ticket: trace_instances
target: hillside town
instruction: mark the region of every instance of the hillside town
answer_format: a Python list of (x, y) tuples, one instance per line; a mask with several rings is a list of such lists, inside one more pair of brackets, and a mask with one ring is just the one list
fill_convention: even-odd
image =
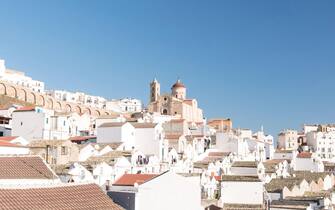
[(78, 91), (56, 90), (48, 90), (44, 82), (36, 80), (19, 71), (7, 68), (4, 60), (0, 60), (0, 209), (99, 209), (156, 210), (235, 210), (276, 210), (293, 209), (308, 210), (335, 209), (335, 124), (303, 124), (299, 130), (284, 128), (279, 134), (272, 136), (262, 129), (256, 131), (246, 128), (234, 128), (233, 119), (229, 116), (206, 119), (206, 110), (201, 109), (202, 101), (187, 96), (187, 85), (179, 79), (171, 84), (171, 92), (162, 93), (159, 78), (148, 81), (148, 87), (140, 87), (147, 92), (149, 104), (143, 104), (141, 100), (128, 97), (120, 99), (109, 99)]

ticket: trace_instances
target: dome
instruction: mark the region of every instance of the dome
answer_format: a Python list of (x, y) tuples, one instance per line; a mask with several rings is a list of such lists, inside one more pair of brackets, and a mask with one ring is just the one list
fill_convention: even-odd
[(176, 83), (171, 87), (173, 88), (186, 88), (184, 84), (178, 79)]

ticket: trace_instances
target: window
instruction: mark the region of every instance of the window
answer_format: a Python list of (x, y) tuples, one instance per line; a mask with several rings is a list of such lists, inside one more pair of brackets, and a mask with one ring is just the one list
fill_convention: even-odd
[(49, 120), (49, 118), (46, 118), (46, 124), (48, 124)]
[(167, 109), (164, 109), (162, 114), (165, 115), (169, 114), (168, 113)]
[(62, 146), (61, 149), (61, 155), (67, 155), (67, 147), (66, 146)]
[(23, 123), (22, 120), (20, 124), (22, 127)]

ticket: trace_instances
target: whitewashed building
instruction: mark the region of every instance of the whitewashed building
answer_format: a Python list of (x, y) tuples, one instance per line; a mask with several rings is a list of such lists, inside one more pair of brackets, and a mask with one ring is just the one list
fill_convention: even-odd
[(330, 161), (335, 160), (335, 153), (334, 155), (335, 147), (335, 131), (331, 131), (327, 132), (310, 132), (306, 134), (307, 145), (312, 149), (312, 151), (316, 153), (318, 157), (325, 161), (325, 160)]
[(161, 124), (157, 123), (131, 123), (131, 124), (135, 129), (134, 133), (135, 143), (135, 149), (136, 149), (142, 152), (146, 155), (154, 155), (160, 159), (162, 161), (167, 159), (168, 153), (168, 142), (165, 138), (163, 129)]
[(70, 114), (57, 112), (53, 110), (49, 110), (38, 107), (23, 107), (14, 111), (12, 115), (12, 136), (21, 136), (30, 141), (36, 139), (67, 139), (73, 136), (88, 135), (92, 133), (93, 129), (90, 117), (87, 114), (79, 115), (76, 113), (72, 113)]
[(226, 175), (222, 177), (221, 188), (221, 195), (220, 202), (222, 207), (234, 205), (248, 205), (257, 206), (261, 210), (264, 202), (264, 191), (263, 184), (257, 176), (238, 176)]
[(13, 70), (6, 68), (5, 64), (5, 60), (0, 59), (0, 79), (13, 84), (22, 86), (37, 92), (43, 93), (45, 91), (44, 89), (45, 87), (44, 82), (34, 80), (30, 77), (26, 76), (24, 72)]
[(142, 110), (142, 103), (139, 99), (127, 98), (123, 98), (123, 99), (107, 101), (106, 104), (106, 110), (109, 110), (120, 113), (121, 112), (141, 112)]
[(130, 150), (134, 149), (135, 145), (135, 129), (133, 125), (131, 123), (127, 122), (117, 122), (113, 123), (104, 123), (98, 127), (97, 132), (97, 143), (124, 143), (124, 150)]
[(189, 209), (198, 210), (202, 209), (201, 204), (201, 193), (199, 177), (186, 177), (174, 173), (174, 172), (169, 171), (162, 174), (126, 174), (116, 180), (107, 194), (112, 198), (114, 202), (126, 209), (143, 210), (141, 209), (150, 210), (172, 210), (170, 209), (179, 210)]

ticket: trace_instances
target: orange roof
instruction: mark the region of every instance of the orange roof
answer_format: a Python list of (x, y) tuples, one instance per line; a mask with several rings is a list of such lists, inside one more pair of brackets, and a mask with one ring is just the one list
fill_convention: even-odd
[(102, 191), (98, 185), (94, 184), (82, 184), (78, 185), (51, 186), (38, 188), (1, 189), (0, 195), (1, 205), (1, 209), (26, 209), (43, 210), (47, 209), (52, 210), (59, 210), (68, 209), (85, 210), (89, 209), (100, 210), (121, 210), (125, 209), (118, 205)]
[(311, 158), (312, 154), (313, 153), (307, 152), (302, 152), (298, 154), (297, 157), (298, 158)]
[(70, 141), (85, 141), (96, 138), (96, 136), (77, 136), (69, 138)]
[(178, 79), (174, 85), (173, 84), (172, 88), (181, 88), (179, 87), (184, 88), (185, 88), (185, 85)]
[(0, 141), (11, 141), (19, 137), (17, 136), (2, 136), (4, 137), (0, 137)]
[(21, 107), (15, 110), (15, 112), (18, 111), (34, 111), (35, 109), (35, 107), (33, 106), (24, 106), (22, 107)]
[(0, 147), (25, 147), (17, 144), (11, 143), (9, 141), (3, 140), (5, 141), (0, 141)]
[(125, 174), (117, 180), (115, 181), (113, 185), (124, 186), (134, 186), (135, 183), (139, 184), (139, 185), (144, 183), (152, 179), (157, 176), (159, 176), (156, 174)]

